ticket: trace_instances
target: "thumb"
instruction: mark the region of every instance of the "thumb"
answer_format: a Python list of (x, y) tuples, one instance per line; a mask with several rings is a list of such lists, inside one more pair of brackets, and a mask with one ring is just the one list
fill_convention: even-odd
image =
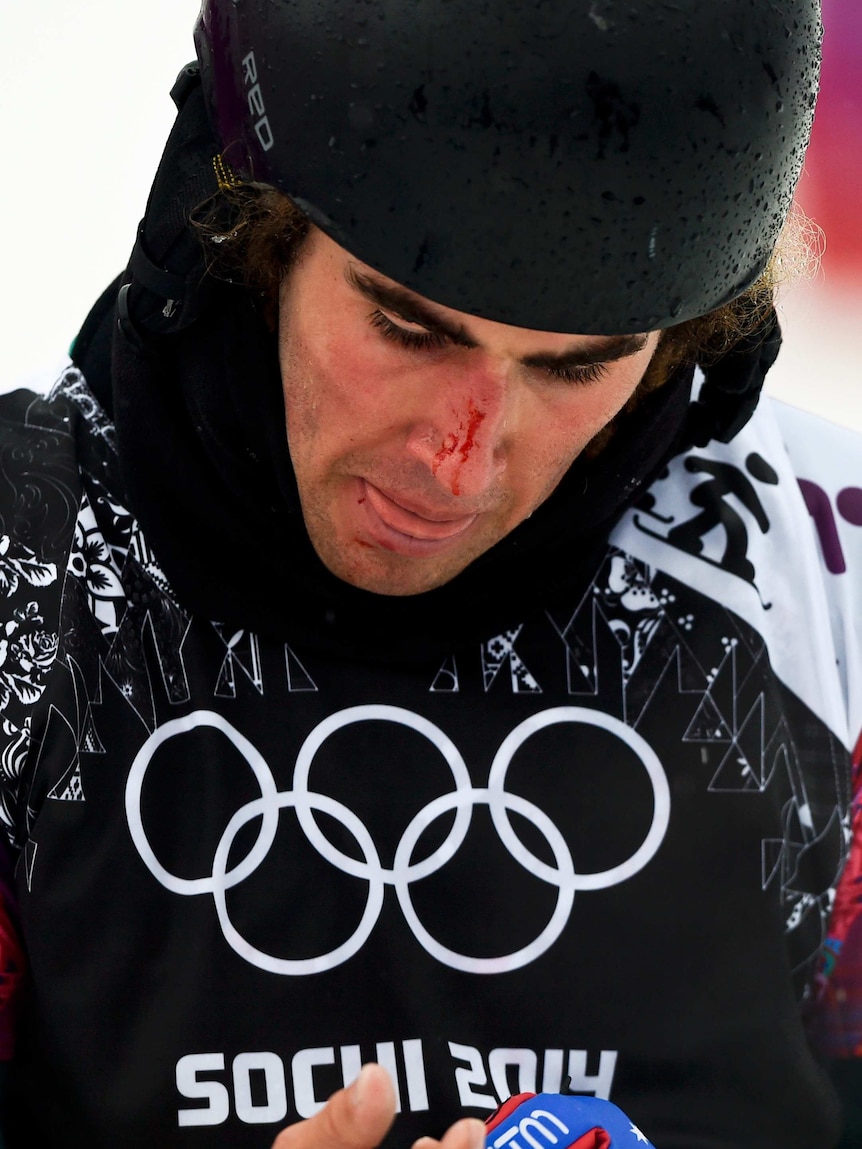
[(364, 1066), (358, 1078), (350, 1087), (336, 1092), (315, 1116), (288, 1127), (277, 1138), (272, 1149), (374, 1149), (382, 1141), (394, 1119), (396, 1103), (394, 1090), (388, 1074), (382, 1066), (372, 1063)]

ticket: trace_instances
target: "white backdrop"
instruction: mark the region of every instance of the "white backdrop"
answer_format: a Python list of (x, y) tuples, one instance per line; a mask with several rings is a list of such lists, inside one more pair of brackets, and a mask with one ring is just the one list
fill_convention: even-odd
[(168, 93), (180, 68), (194, 57), (192, 31), (200, 0), (0, 0), (0, 138), (3, 154), (0, 202), (3, 271), (0, 281), (3, 357), (0, 390), (7, 389), (61, 360), (91, 304), (127, 262), (155, 170), (173, 120), (174, 108)]
[[(87, 0), (73, 5), (63, 0), (0, 0), (0, 138), (3, 150), (0, 208), (2, 264), (0, 307), (3, 360), (0, 389), (46, 380), (63, 356), (93, 300), (125, 264), (174, 112), (168, 93), (178, 70), (193, 57), (192, 30), (199, 0)], [(792, 401), (862, 430), (862, 370), (850, 341), (862, 310), (862, 293), (849, 294), (826, 282), (822, 276), (788, 293), (782, 308), (787, 345), (770, 379), (770, 389)]]

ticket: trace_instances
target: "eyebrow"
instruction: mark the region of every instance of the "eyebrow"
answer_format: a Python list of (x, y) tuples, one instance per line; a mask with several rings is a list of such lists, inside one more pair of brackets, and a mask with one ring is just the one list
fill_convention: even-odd
[[(462, 324), (453, 322), (418, 297), (396, 284), (385, 283), (359, 270), (351, 264), (345, 273), (348, 282), (367, 299), (378, 306), (391, 311), (406, 321), (420, 325), (432, 333), (445, 338), (457, 346), (474, 349), (480, 346)], [(645, 347), (649, 336), (645, 333), (627, 335), (600, 337), (600, 341), (587, 347), (576, 347), (560, 352), (545, 352), (523, 357), (519, 362), (528, 367), (549, 370), (588, 366), (616, 361), (635, 355)]]
[(604, 337), (600, 337), (600, 341), (585, 348), (576, 348), (558, 353), (541, 353), (524, 357), (521, 361), (527, 367), (558, 370), (573, 367), (582, 367), (613, 362), (633, 356), (644, 349), (648, 341), (648, 334), (638, 334)]
[(424, 326), (431, 333), (445, 337), (457, 345), (469, 348), (478, 348), (478, 342), (470, 336), (462, 325), (455, 323), (440, 315), (424, 301), (396, 284), (387, 284), (363, 273), (349, 264), (346, 274), (349, 283), (370, 301), (397, 314), (401, 319)]

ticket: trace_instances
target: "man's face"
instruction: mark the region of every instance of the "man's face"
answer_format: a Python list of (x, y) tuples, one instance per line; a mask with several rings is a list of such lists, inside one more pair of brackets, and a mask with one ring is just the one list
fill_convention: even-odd
[(445, 584), (529, 516), (551, 493), (580, 451), (614, 416), (637, 388), (658, 342), (658, 333), (623, 337), (581, 336), (528, 330), (470, 316), (428, 301), (375, 272), (315, 229), (281, 290), (279, 326), (280, 356), (289, 444), (307, 530), (320, 559), (337, 577), (360, 588), (387, 595), (416, 594)]

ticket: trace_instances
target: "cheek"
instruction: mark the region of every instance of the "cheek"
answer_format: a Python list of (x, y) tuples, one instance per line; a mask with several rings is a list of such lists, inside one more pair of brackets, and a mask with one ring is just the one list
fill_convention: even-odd
[[(645, 374), (653, 353), (652, 338), (648, 350), (629, 360), (623, 361), (611, 367), (608, 375), (593, 386), (584, 389), (573, 396), (569, 414), (573, 424), (579, 424), (586, 437), (582, 446), (588, 442), (614, 419), (635, 393)], [(559, 411), (558, 417), (563, 423), (567, 417), (567, 412)]]
[(545, 500), (557, 486), (582, 450), (586, 442), (583, 428), (573, 428), (568, 436), (563, 433), (554, 436), (550, 442), (546, 439), (543, 451), (534, 451), (528, 475), (534, 507)]
[(600, 385), (581, 389), (552, 404), (550, 410), (545, 413), (544, 432), (549, 449), (552, 444), (559, 454), (567, 456), (569, 464), (603, 428), (618, 414), (636, 387), (636, 382), (630, 385), (621, 385), (615, 379), (610, 387)]
[(295, 326), (280, 344), (280, 360), (288, 441), (295, 466), (314, 453), (323, 453), (339, 429), (351, 426), (353, 417), (349, 409), (351, 389), (346, 383), (351, 375), (350, 364), (344, 363), (341, 372), (333, 369), (337, 358), (328, 354), (328, 348), (310, 332), (307, 338)]
[(646, 370), (649, 358), (644, 362), (622, 364), (607, 378), (592, 386), (551, 393), (551, 397), (534, 416), (531, 442), (523, 445), (523, 473), (541, 500), (549, 495), (575, 460), (600, 431), (610, 423), (634, 393)]
[(313, 328), (306, 333), (297, 332), (283, 343), (281, 360), (289, 428), (301, 422), (302, 430), (319, 432), (325, 429), (337, 429), (346, 437), (358, 437), (364, 428), (385, 426), (390, 420), (393, 394), (398, 392), (391, 377), (391, 366), (362, 328), (344, 332)]
[(507, 453), (507, 464), (503, 480), (511, 493), (510, 511), (519, 520), (530, 514), (551, 494), (581, 451), (589, 437), (585, 431), (583, 419), (556, 418), (546, 412), (541, 419), (536, 419), (528, 433), (515, 434), (509, 441)]

